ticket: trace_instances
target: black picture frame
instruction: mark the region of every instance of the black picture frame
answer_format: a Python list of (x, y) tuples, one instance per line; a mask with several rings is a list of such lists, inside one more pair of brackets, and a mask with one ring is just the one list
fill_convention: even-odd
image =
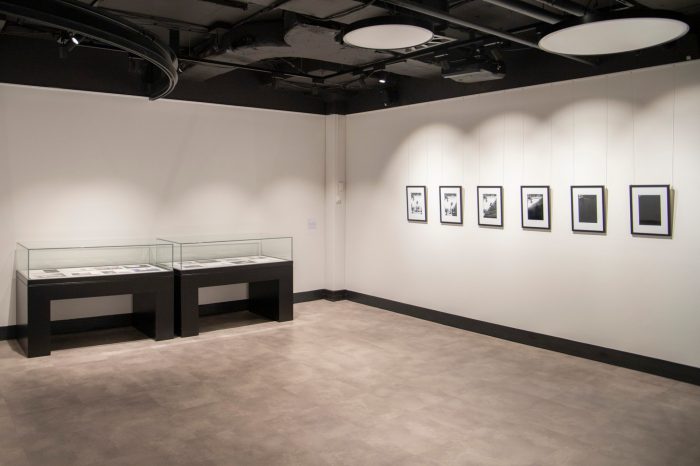
[[(536, 185), (523, 185), (521, 188), (521, 225), (523, 229), (527, 229), (549, 231), (551, 230), (551, 205), (550, 186), (544, 185), (534, 186)], [(536, 220), (526, 220), (525, 205), (525, 195), (527, 190), (541, 190), (543, 197), (543, 204), (542, 209), (543, 219), (537, 221), (544, 222), (540, 225), (534, 223), (526, 224), (526, 222), (533, 222)]]
[[(672, 237), (672, 213), (671, 192), (670, 185), (666, 184), (660, 184), (658, 185), (630, 185), (629, 189), (630, 205), (630, 229), (633, 236)], [(635, 191), (639, 191), (656, 192), (651, 196), (659, 196), (659, 210), (658, 214), (659, 225), (642, 225), (639, 218), (636, 218), (635, 213), (639, 208), (635, 210)], [(661, 198), (665, 196), (665, 203)]]
[[(498, 227), (502, 228), (504, 226), (503, 215), (503, 186), (477, 186), (477, 200), (476, 198), (477, 206), (477, 217), (479, 226), (488, 227)], [(482, 190), (494, 190), (498, 192), (498, 211), (501, 215), (497, 215), (497, 220), (492, 223), (488, 223), (482, 222), (482, 207), (481, 203), (482, 195)]]
[[(410, 185), (406, 187), (406, 209), (407, 221), (414, 223), (427, 223), (428, 215), (427, 189), (425, 185)], [(422, 191), (423, 197), (423, 214), (421, 219), (411, 218), (411, 214), (410, 195), (412, 189)]]
[[(605, 185), (577, 185), (570, 187), (571, 203), (571, 226), (573, 232), (592, 233), (605, 234), (607, 230), (606, 193)], [(600, 202), (600, 207), (599, 216), (596, 202), (596, 215), (599, 221), (594, 223), (597, 225), (600, 224), (601, 226), (597, 228), (587, 228), (581, 227), (581, 220), (580, 205), (577, 210), (575, 202), (576, 191), (597, 191), (596, 195)], [(577, 222), (575, 212), (579, 210), (579, 221)]]
[[(463, 191), (462, 186), (439, 186), (440, 216), (440, 221), (442, 224), (461, 225), (463, 224)], [(454, 190), (458, 191), (456, 209), (457, 215), (454, 215), (458, 218), (454, 221), (445, 219), (444, 210), (445, 207), (443, 203), (444, 199), (443, 192), (446, 190)]]

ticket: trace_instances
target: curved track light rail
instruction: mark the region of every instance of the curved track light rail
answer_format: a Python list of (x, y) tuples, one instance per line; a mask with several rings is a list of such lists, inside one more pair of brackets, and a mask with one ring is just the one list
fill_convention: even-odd
[(0, 12), (12, 18), (20, 18), (32, 22), (78, 34), (115, 47), (140, 57), (147, 61), (160, 71), (160, 76), (153, 83), (148, 96), (153, 100), (167, 96), (175, 87), (178, 81), (178, 59), (173, 51), (132, 24), (92, 6), (72, 0), (0, 0)]

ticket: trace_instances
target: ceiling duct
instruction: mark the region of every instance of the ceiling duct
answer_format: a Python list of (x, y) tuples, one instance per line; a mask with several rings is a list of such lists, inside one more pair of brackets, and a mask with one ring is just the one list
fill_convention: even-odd
[[(296, 59), (305, 59), (313, 61), (315, 67), (320, 63), (327, 63), (326, 70), (316, 68), (314, 74), (320, 78), (334, 74), (343, 66), (357, 67), (374, 61), (396, 57), (395, 52), (369, 50), (345, 45), (337, 40), (339, 31), (330, 24), (313, 22), (308, 22), (298, 15), (287, 13), (284, 22), (254, 23), (240, 28), (237, 35), (223, 52), (210, 56), (220, 62), (249, 65), (275, 59), (287, 60)], [(407, 59), (406, 63), (392, 67), (391, 72), (412, 77), (424, 78), (441, 76), (441, 66), (415, 60)], [(231, 71), (231, 69), (199, 66), (187, 69), (183, 74), (189, 78), (198, 79), (208, 79)], [(438, 36), (433, 45), (440, 45), (451, 41), (451, 39)], [(334, 80), (333, 84), (356, 78), (346, 76), (341, 79)]]
[(172, 50), (131, 23), (86, 4), (71, 0), (0, 0), (0, 12), (11, 18), (20, 18), (29, 22), (51, 27), (89, 38), (138, 56), (150, 63), (159, 72), (150, 85), (149, 96), (152, 100), (167, 96), (175, 87), (178, 80), (178, 59)]
[(497, 62), (487, 63), (470, 64), (462, 66), (450, 68), (443, 73), (443, 77), (460, 83), (467, 84), (502, 79), (505, 77), (505, 69), (503, 63)]
[(568, 0), (537, 0), (538, 2), (551, 7), (560, 11), (579, 17), (583, 17), (587, 12), (586, 8), (572, 1)]

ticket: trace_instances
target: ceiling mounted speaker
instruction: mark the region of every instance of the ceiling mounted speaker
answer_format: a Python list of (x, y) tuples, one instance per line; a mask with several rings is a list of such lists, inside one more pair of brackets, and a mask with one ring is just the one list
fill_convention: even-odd
[(679, 16), (669, 12), (653, 10), (606, 16), (587, 15), (572, 22), (563, 23), (540, 39), (539, 46), (544, 50), (558, 54), (575, 55), (602, 55), (633, 51), (651, 47), (673, 41), (685, 35), (689, 30), (689, 25)]
[(352, 24), (343, 32), (342, 41), (346, 44), (361, 48), (379, 50), (387, 50), (404, 49), (418, 46), (428, 42), (433, 39), (433, 31), (430, 23), (415, 18), (395, 16), (366, 19)]

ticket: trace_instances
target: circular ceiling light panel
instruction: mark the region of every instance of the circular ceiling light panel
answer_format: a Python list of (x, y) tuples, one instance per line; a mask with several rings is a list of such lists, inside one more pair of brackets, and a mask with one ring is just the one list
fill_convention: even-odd
[(432, 40), (434, 36), (429, 24), (411, 18), (393, 17), (380, 17), (353, 23), (344, 33), (342, 39), (345, 44), (367, 49), (380, 50), (387, 50), (406, 49), (424, 44)]
[(575, 55), (602, 55), (633, 51), (651, 47), (678, 39), (688, 32), (690, 26), (679, 19), (658, 16), (639, 16), (637, 17), (625, 17), (596, 20), (587, 20), (558, 29), (546, 35), (540, 40), (539, 45), (544, 50), (558, 54)]

